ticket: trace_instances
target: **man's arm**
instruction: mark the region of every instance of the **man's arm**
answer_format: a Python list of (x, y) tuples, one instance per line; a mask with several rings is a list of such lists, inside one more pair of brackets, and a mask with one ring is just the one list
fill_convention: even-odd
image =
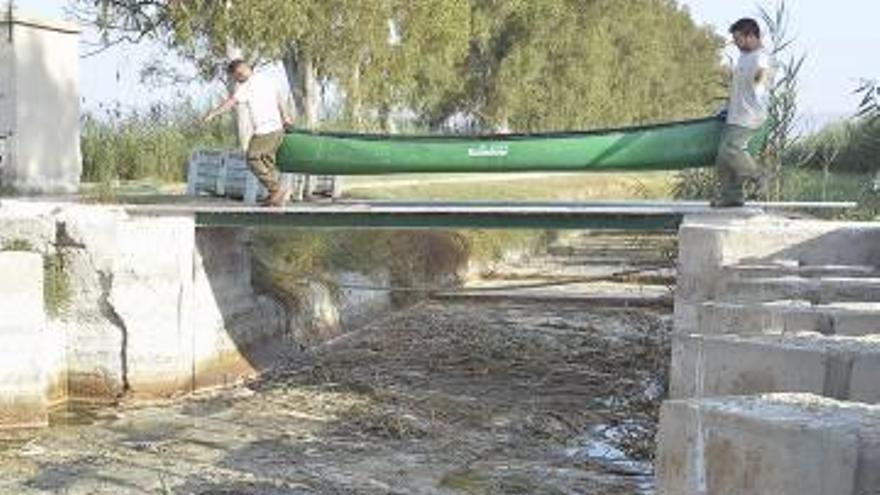
[(234, 96), (229, 96), (225, 101), (205, 115), (202, 120), (206, 123), (209, 122), (218, 116), (223, 114), (233, 109), (236, 103)]

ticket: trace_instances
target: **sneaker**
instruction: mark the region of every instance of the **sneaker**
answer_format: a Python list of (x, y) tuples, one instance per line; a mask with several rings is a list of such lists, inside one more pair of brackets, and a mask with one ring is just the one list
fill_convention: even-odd
[(275, 193), (270, 195), (263, 203), (263, 206), (268, 207), (283, 207), (287, 201), (290, 194), (290, 192), (287, 188), (281, 187)]
[(765, 168), (761, 168), (753, 175), (747, 178), (747, 183), (749, 183), (751, 191), (750, 198), (756, 200), (763, 200), (769, 197), (773, 175), (772, 171)]

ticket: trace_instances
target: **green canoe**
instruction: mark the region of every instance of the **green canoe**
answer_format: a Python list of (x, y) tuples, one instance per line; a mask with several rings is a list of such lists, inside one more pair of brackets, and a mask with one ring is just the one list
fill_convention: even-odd
[(477, 136), (423, 136), (316, 133), (298, 130), (288, 132), (278, 153), (279, 168), (285, 172), (324, 175), (363, 175), (409, 173), (430, 173), (564, 171), (645, 170), (666, 170), (708, 166), (714, 162), (724, 121), (722, 116), (646, 126), (579, 132)]

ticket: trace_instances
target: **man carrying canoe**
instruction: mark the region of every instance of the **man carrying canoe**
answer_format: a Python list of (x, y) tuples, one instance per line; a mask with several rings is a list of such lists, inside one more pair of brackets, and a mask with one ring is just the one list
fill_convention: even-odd
[(276, 168), (276, 155), (284, 136), (284, 127), (292, 125), (293, 120), (286, 108), (284, 99), (277, 85), (271, 78), (261, 74), (255, 74), (249, 64), (237, 58), (228, 64), (227, 72), (236, 84), (234, 91), (223, 103), (204, 116), (203, 121), (207, 122), (241, 104), (253, 131), (253, 135), (247, 144), (247, 162), (251, 170), (269, 193), (264, 205), (278, 207), (283, 205), (289, 192), (280, 185)]
[(760, 27), (754, 19), (744, 18), (733, 24), (730, 29), (735, 44), (741, 53), (739, 60), (732, 74), (731, 89), (727, 112), (727, 118), (716, 162), (717, 172), (720, 184), (720, 196), (712, 205), (719, 207), (739, 207), (744, 205), (743, 184), (748, 178), (762, 183), (764, 177), (761, 169), (748, 152), (748, 144), (767, 120), (768, 96), (771, 68), (771, 61), (762, 44)]

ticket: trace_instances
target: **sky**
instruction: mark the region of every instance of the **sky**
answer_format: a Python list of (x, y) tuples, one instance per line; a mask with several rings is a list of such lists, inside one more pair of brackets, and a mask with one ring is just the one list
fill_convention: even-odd
[[(880, 47), (880, 31), (875, 24), (880, 17), (880, 0), (837, 0), (833, 2), (817, 0), (788, 0), (793, 32), (796, 38), (794, 53), (805, 53), (807, 58), (802, 77), (801, 107), (808, 127), (821, 125), (831, 119), (854, 114), (859, 99), (853, 93), (862, 78), (880, 78), (880, 64), (875, 63), (876, 47)], [(99, 55), (81, 60), (81, 90), (85, 110), (96, 110), (101, 105), (120, 101), (125, 105), (138, 105), (172, 97), (177, 91), (199, 100), (216, 97), (223, 90), (219, 83), (211, 85), (197, 84), (172, 90), (165, 90), (141, 84), (139, 73), (143, 63), (163, 54), (159, 47), (139, 45), (110, 50)], [(699, 24), (711, 25), (722, 35), (733, 21), (744, 16), (757, 16), (759, 5), (774, 6), (773, 0), (758, 2), (735, 0), (680, 0)], [(14, 0), (22, 10), (53, 18), (64, 17), (67, 0)]]

